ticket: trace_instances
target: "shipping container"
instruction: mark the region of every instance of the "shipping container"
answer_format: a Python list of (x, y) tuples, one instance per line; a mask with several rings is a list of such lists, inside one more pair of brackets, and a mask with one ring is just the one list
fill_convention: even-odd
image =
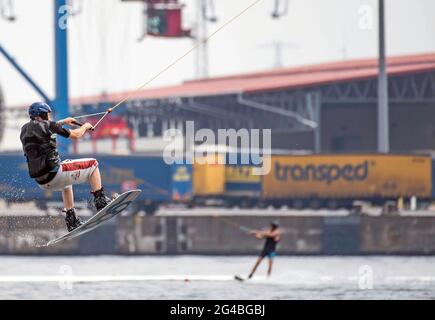
[(196, 204), (202, 205), (209, 201), (217, 200), (221, 199), (224, 193), (225, 183), (225, 165), (222, 156), (218, 155), (210, 155), (206, 157), (195, 157), (195, 161), (193, 165), (193, 191)]
[(253, 175), (253, 170), (254, 166), (250, 155), (247, 153), (220, 152), (202, 157), (196, 157), (196, 162), (194, 165), (194, 187), (195, 203), (201, 205), (206, 204), (210, 205), (232, 207), (236, 206), (245, 207), (250, 207), (254, 206), (261, 195), (261, 177), (257, 175)]
[(224, 196), (227, 206), (253, 207), (261, 195), (261, 176), (253, 174), (254, 166), (246, 165), (227, 165), (225, 168), (225, 189)]
[(263, 176), (262, 193), (262, 199), (279, 201), (309, 199), (313, 201), (317, 200), (362, 200), (381, 201), (387, 199), (409, 198), (414, 196), (423, 199), (430, 199), (432, 192), (432, 162), (430, 156), (410, 155), (390, 155), (369, 154), (365, 155), (320, 155), (298, 156), (272, 156), (270, 174)]

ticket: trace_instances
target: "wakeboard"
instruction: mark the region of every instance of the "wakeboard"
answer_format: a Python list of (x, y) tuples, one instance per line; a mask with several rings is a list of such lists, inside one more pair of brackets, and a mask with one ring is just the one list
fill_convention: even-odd
[(45, 246), (53, 245), (65, 240), (69, 240), (89, 232), (98, 227), (108, 220), (112, 219), (114, 217), (124, 210), (137, 198), (141, 191), (137, 189), (138, 190), (133, 190), (123, 193), (113, 200), (105, 207), (89, 219), (76, 229), (48, 242)]
[(241, 282), (245, 281), (246, 280), (242, 277), (238, 275), (236, 275), (235, 274), (234, 279)]

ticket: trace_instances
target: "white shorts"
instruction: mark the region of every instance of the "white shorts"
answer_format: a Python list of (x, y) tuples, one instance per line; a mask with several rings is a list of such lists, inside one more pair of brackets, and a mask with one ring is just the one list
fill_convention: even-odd
[(91, 158), (82, 158), (84, 159), (66, 160), (61, 163), (59, 169), (55, 177), (48, 183), (43, 185), (39, 185), (43, 190), (54, 191), (61, 191), (70, 187), (74, 184), (80, 184), (89, 181), (90, 177), (94, 171), (98, 166), (98, 160)]

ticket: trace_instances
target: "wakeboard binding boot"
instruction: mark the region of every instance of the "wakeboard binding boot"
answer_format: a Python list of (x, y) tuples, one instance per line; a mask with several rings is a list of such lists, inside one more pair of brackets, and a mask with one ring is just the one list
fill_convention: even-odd
[(76, 216), (74, 207), (68, 210), (64, 209), (63, 212), (65, 212), (66, 215), (65, 220), (68, 231), (69, 232), (73, 231), (75, 229), (83, 224), (81, 220)]
[(98, 212), (108, 205), (109, 204), (111, 200), (105, 196), (104, 189), (105, 188), (102, 188), (96, 191), (92, 192), (91, 193), (93, 194), (94, 198), (94, 204), (97, 211)]

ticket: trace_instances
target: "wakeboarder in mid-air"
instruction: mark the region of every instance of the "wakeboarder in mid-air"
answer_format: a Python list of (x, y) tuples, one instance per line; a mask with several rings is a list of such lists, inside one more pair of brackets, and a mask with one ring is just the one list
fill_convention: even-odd
[(64, 128), (63, 125), (72, 126), (78, 124), (76, 120), (70, 117), (56, 122), (51, 119), (52, 108), (47, 104), (42, 102), (36, 102), (30, 106), (28, 112), (31, 120), (22, 127), (20, 137), (22, 143), (24, 154), (27, 160), (29, 174), (43, 190), (52, 191), (61, 191), (63, 199), (66, 225), (69, 232), (77, 228), (82, 225), (82, 221), (77, 217), (75, 212), (73, 190), (72, 185), (89, 182), (91, 187), (91, 192), (94, 197), (94, 204), (97, 210), (100, 211), (109, 204), (110, 200), (105, 195), (97, 160), (93, 158), (86, 158), (62, 161), (58, 152), (56, 137), (59, 135), (65, 138), (75, 140), (80, 139), (88, 131), (94, 128), (90, 123), (86, 123), (75, 129)]

